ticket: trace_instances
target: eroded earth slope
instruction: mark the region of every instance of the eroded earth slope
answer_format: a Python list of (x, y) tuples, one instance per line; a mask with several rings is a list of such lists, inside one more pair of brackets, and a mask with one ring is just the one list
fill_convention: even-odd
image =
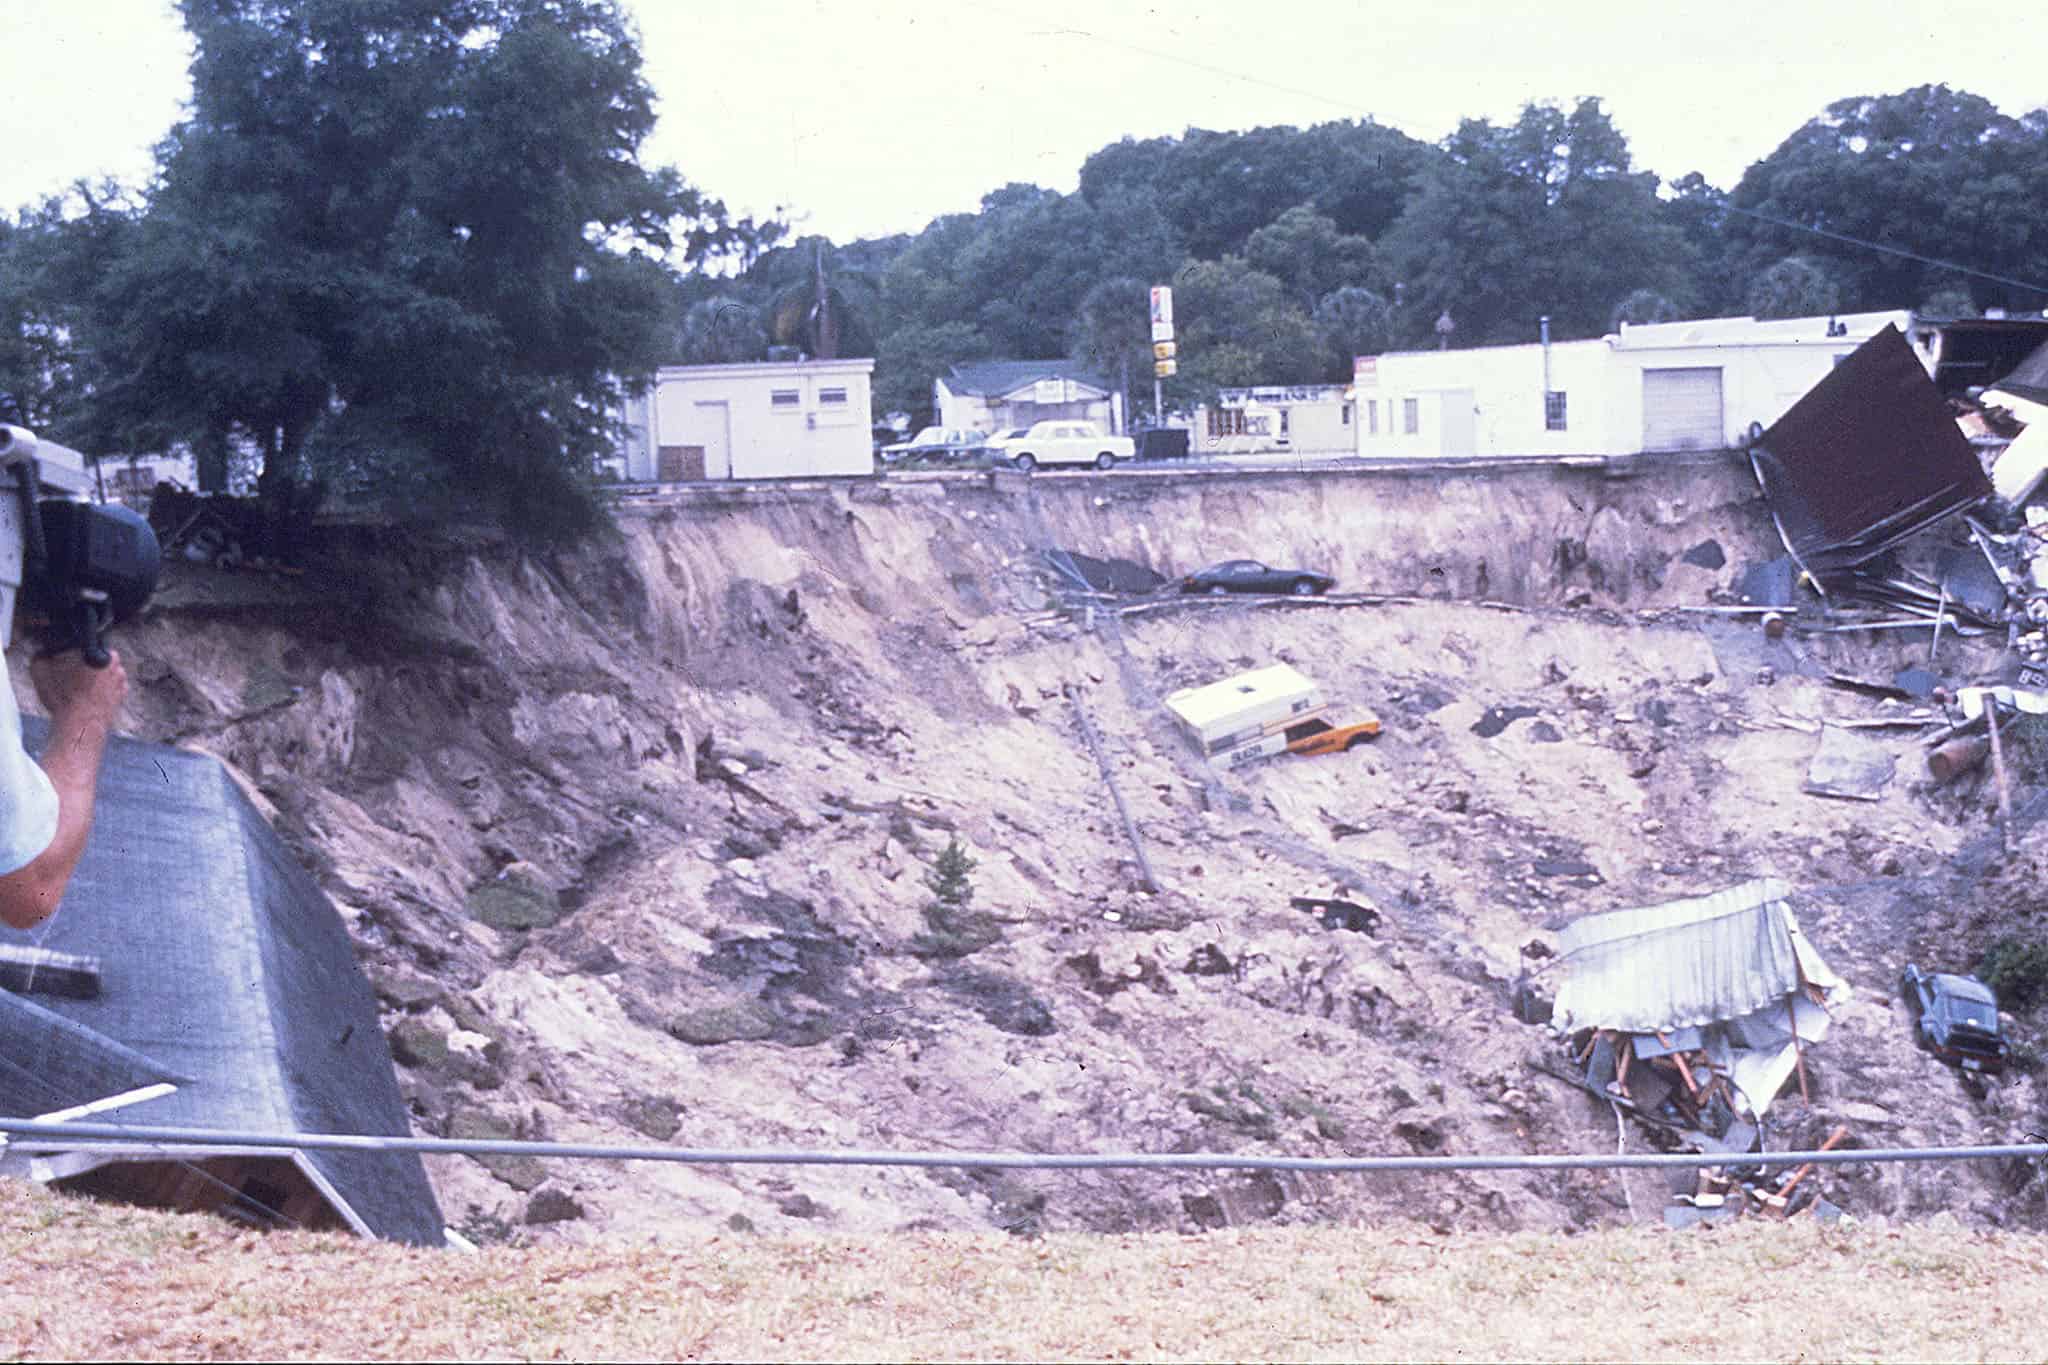
[[(1769, 872), (1795, 885), (1806, 930), (1859, 992), (1813, 1060), (1812, 1101), (1780, 1100), (1773, 1145), (1813, 1140), (1844, 1122), (1862, 1145), (1989, 1141), (2043, 1127), (2030, 1074), (1977, 1095), (1916, 1050), (1890, 994), (1903, 958), (1952, 967), (2034, 913), (2032, 839), (1997, 859), (1987, 779), (1932, 789), (1912, 730), (1856, 732), (1898, 760), (1879, 800), (1838, 802), (1802, 790), (1823, 720), (1897, 717), (1905, 708), (1828, 685), (1829, 672), (1879, 678), (1928, 654), (1921, 632), (1764, 635), (1750, 618), (1703, 611), (1776, 542), (1746, 473), (1709, 464), (1625, 480), (1555, 469), (1443, 479), (1291, 477), (1184, 485), (1132, 476), (913, 482), (626, 508), (617, 540), (568, 558), (522, 558), (501, 547), (335, 542), (306, 578), (285, 583), (181, 566), (152, 617), (128, 635), (137, 733), (205, 747), (235, 765), (343, 909), (380, 996), (420, 1132), (705, 1146), (1374, 1153), (1612, 1150), (1612, 1112), (1532, 1068), (1554, 1045), (1509, 1008), (1525, 951), (1575, 915), (1698, 894)], [(1492, 1174), (1424, 1179), (954, 1173), (442, 1160), (431, 1168), (452, 1222), (476, 1232), (590, 1239), (807, 1220), (834, 1227), (1185, 1228), (1267, 1220), (1417, 1217), (1446, 1226), (1567, 1227), (1657, 1215), (1657, 1176)], [(1165, 720), (1164, 693), (1283, 659), (1386, 727), (1371, 747), (1214, 778)], [(1237, 554), (1329, 568), (1373, 605), (1190, 603), (1128, 614), (1061, 600), (1039, 554), (1055, 545), (1176, 571)], [(2026, 1171), (1897, 1168), (1829, 1176), (1830, 1196), (1856, 1213), (1952, 1208), (1984, 1221), (2042, 1220)], [(953, 837), (974, 856), (972, 914), (932, 917), (926, 872)], [(1076, 713), (1097, 729), (1160, 889), (1148, 892)], [(1328, 924), (1289, 900), (1336, 896), (1375, 910), (1376, 924)], [(1948, 640), (1941, 666), (1963, 673), (1989, 659)]]

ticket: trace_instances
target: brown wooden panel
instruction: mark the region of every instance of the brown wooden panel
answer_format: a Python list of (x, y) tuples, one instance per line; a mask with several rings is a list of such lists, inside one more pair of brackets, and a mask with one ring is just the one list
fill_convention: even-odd
[(657, 479), (662, 482), (671, 482), (706, 479), (705, 447), (698, 445), (664, 445), (659, 448)]

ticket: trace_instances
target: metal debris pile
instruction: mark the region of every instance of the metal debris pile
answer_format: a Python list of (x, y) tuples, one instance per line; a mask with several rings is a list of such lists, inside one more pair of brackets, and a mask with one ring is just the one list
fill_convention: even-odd
[(1767, 626), (1803, 612), (1820, 617), (1818, 630), (1929, 627), (1931, 659), (1945, 631), (1963, 635), (2004, 634), (2016, 665), (2033, 676), (2003, 680), (2048, 687), (2048, 398), (2048, 345), (1971, 400), (1944, 399), (1904, 336), (1889, 326), (1851, 354), (1752, 443), (1748, 456), (1787, 552), (1786, 558), (1751, 568), (1737, 585), (1740, 600), (1767, 611)]
[[(1810, 1099), (1805, 1054), (1828, 1036), (1831, 1009), (1848, 999), (1849, 990), (1800, 931), (1783, 882), (1767, 877), (1697, 898), (1589, 916), (1565, 926), (1549, 968), (1561, 972), (1548, 1022), (1562, 1044), (1562, 1059), (1550, 1071), (1645, 1125), (1661, 1146), (1736, 1157), (1765, 1149), (1767, 1115), (1777, 1096), (1793, 1087)], [(1742, 1184), (1767, 1208), (1787, 1194), (1762, 1172), (1742, 1173), (1733, 1162), (1690, 1199), (1724, 1199), (1731, 1184)]]

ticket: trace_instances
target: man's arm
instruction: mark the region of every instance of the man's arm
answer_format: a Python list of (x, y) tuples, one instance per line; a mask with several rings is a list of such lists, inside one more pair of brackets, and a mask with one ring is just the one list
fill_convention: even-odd
[(29, 669), (38, 695), (51, 717), (50, 737), (40, 761), (59, 799), (56, 835), (42, 853), (17, 871), (0, 876), (0, 920), (17, 929), (31, 928), (54, 912), (84, 850), (91, 826), (99, 763), (126, 694), (127, 678), (117, 653), (103, 669), (90, 668), (76, 651), (35, 659)]

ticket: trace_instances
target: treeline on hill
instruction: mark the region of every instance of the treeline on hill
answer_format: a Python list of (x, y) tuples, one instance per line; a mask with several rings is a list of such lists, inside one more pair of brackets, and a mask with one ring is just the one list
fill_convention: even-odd
[(1949, 315), (2048, 307), (2048, 110), (2012, 119), (1970, 93), (1934, 86), (1832, 103), (1724, 192), (1693, 173), (1668, 186), (1633, 165), (1627, 142), (1597, 99), (1529, 106), (1508, 126), (1470, 119), (1434, 146), (1369, 121), (1120, 141), (1090, 156), (1071, 195), (1013, 183), (985, 196), (979, 212), (938, 218), (921, 232), (845, 245), (810, 237), (766, 251), (736, 278), (688, 278), (677, 354), (691, 363), (758, 358), (790, 300), (814, 297), (820, 261), (842, 323), (841, 353), (876, 356), (876, 411), (928, 415), (932, 380), (953, 362), (995, 356), (1086, 360), (1149, 409), (1151, 356), (1146, 297), (1151, 284), (1174, 285), (1180, 373), (1165, 384), (1168, 408), (1184, 408), (1223, 387), (1346, 381), (1354, 356), (1399, 348), (1534, 341), (1542, 315), (1557, 339), (1603, 335), (1620, 323), (1746, 313), (1768, 318), (1911, 306)]
[(1181, 408), (1226, 386), (1344, 380), (1354, 355), (1402, 346), (1530, 340), (1542, 314), (1558, 338), (1600, 334), (1620, 321), (1732, 312), (1784, 315), (1907, 305), (1949, 310), (2048, 305), (2048, 114), (2009, 118), (1979, 97), (1937, 86), (1830, 105), (1725, 193), (1692, 174), (1668, 188), (1639, 168), (1599, 100), (1531, 105), (1509, 126), (1472, 119), (1434, 146), (1368, 121), (1121, 141), (1090, 156), (1071, 195), (1013, 183), (914, 234), (837, 245), (743, 218), (638, 155), (655, 116), (633, 32), (612, 0), (178, 0), (195, 49), (190, 115), (165, 138), (148, 188), (83, 187), (0, 222), (0, 384), (50, 436), (94, 453), (190, 449), (209, 489), (238, 465), (296, 506), (307, 484), (370, 488), (411, 509), (484, 509), (535, 535), (593, 523), (592, 461), (612, 447), (618, 397), (662, 363), (760, 359), (775, 339), (802, 338), (824, 290), (838, 354), (876, 357), (876, 411), (927, 415), (933, 377), (963, 359), (1075, 356), (1150, 403), (1147, 288), (1173, 284), (1182, 361), (1167, 402)]

